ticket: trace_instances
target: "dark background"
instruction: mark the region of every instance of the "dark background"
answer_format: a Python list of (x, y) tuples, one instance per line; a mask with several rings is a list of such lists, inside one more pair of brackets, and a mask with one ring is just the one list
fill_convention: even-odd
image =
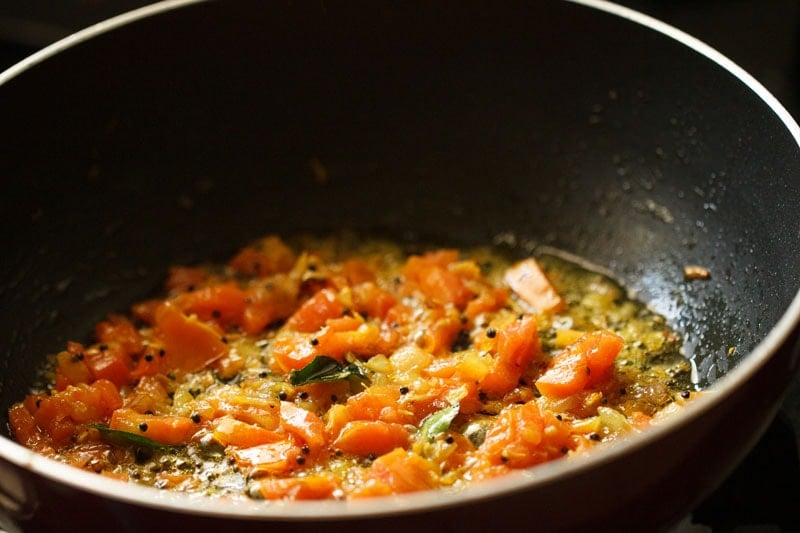
[[(764, 85), (796, 119), (800, 121), (800, 0), (619, 0), (618, 3), (645, 13), (676, 27), (708, 44), (730, 58)], [(694, 512), (680, 532), (701, 533), (706, 532), (767, 533), (796, 531), (800, 522), (800, 403), (800, 377), (790, 389), (778, 416), (758, 445), (720, 489), (712, 495)], [(0, 71), (37, 50), (73, 32), (112, 16), (151, 3), (146, 0), (1, 0), (0, 5)]]

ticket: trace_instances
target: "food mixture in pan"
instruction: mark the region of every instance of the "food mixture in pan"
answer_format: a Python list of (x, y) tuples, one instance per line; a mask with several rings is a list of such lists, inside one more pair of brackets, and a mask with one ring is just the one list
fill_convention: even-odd
[(171, 267), (161, 297), (138, 302), (126, 313), (113, 315), (97, 324), (90, 341), (69, 343), (49, 362), (42, 386), (8, 411), (13, 438), (23, 445), (58, 460), (110, 477), (170, 490), (234, 497), (269, 499), (353, 499), (441, 488), (457, 488), (551, 460), (577, 460), (601, 443), (643, 431), (693, 397), (688, 361), (679, 353), (680, 339), (661, 317), (627, 295), (623, 288), (609, 277), (552, 254), (521, 258), (489, 247), (464, 250), (402, 246), (396, 243), (343, 236), (321, 238), (268, 236), (239, 250), (226, 264)]

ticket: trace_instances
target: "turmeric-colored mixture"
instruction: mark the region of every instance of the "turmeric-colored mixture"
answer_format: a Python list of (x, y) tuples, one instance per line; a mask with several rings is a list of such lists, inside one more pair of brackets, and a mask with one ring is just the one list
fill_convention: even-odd
[(489, 247), (466, 250), (414, 247), (347, 236), (282, 238), (272, 235), (243, 247), (223, 265), (172, 266), (160, 298), (143, 300), (97, 324), (90, 342), (70, 342), (47, 365), (45, 386), (12, 407), (8, 413), (13, 436), (21, 444), (53, 458), (107, 476), (171, 490), (235, 497), (274, 499), (353, 499), (448, 487), (457, 488), (555, 459), (575, 460), (598, 444), (640, 431), (690, 398), (689, 364), (679, 353), (679, 338), (660, 317), (632, 298), (612, 279), (554, 255), (523, 257)]

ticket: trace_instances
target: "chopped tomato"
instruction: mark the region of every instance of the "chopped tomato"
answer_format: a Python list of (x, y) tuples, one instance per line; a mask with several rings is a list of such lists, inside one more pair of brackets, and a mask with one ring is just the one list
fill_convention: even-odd
[(258, 333), (274, 322), (285, 319), (292, 315), (298, 307), (298, 295), (299, 287), (297, 281), (285, 274), (277, 274), (268, 278), (264, 282), (254, 283), (246, 290), (246, 305), (241, 320), (241, 328), (250, 335)]
[(352, 288), (352, 292), (353, 304), (356, 311), (368, 317), (374, 317), (379, 319), (383, 319), (389, 310), (398, 302), (394, 295), (387, 291), (378, 287), (375, 283), (368, 281), (357, 285)]
[(194, 317), (188, 317), (170, 302), (166, 302), (156, 310), (156, 330), (165, 350), (165, 364), (167, 368), (174, 368), (192, 372), (197, 371), (205, 367), (228, 352), (228, 347), (218, 332)]
[(183, 292), (192, 291), (206, 283), (209, 277), (205, 271), (199, 268), (182, 266), (174, 266), (169, 269), (168, 276), (165, 282), (165, 288), (170, 292)]
[(328, 320), (326, 329), (317, 337), (319, 353), (327, 355), (341, 361), (348, 352), (365, 358), (378, 354), (387, 354), (391, 352), (397, 341), (397, 337), (394, 331), (388, 326), (371, 321), (367, 322), (351, 317), (344, 317), (340, 319)]
[(536, 386), (541, 393), (550, 397), (565, 397), (579, 392), (608, 378), (613, 369), (614, 361), (624, 344), (622, 337), (608, 330), (601, 330), (585, 334), (572, 344), (554, 356), (546, 371), (536, 382)]
[(211, 425), (213, 429), (212, 434), (215, 441), (224, 446), (250, 447), (268, 443), (273, 443), (283, 439), (282, 435), (273, 431), (266, 429), (256, 425), (240, 421), (230, 416), (223, 416), (213, 421)]
[(277, 236), (268, 236), (242, 249), (229, 261), (229, 265), (235, 270), (244, 274), (265, 277), (273, 274), (290, 271), (295, 262), (296, 257), (293, 251)]
[(324, 423), (313, 413), (284, 400), (280, 405), (280, 413), (282, 426), (287, 432), (292, 434), (307, 446), (312, 455), (316, 454), (322, 450), (326, 443), (326, 433)]
[(492, 395), (501, 395), (508, 392), (518, 385), (521, 376), (539, 352), (540, 348), (536, 319), (531, 314), (511, 322), (496, 332), (495, 359), (489, 371), (480, 382), (481, 390)]
[(555, 313), (565, 309), (565, 302), (553, 286), (536, 259), (528, 258), (515, 264), (506, 271), (504, 279), (511, 289), (526, 303), (536, 311), (542, 313)]
[(310, 475), (299, 478), (266, 478), (257, 482), (256, 486), (261, 496), (267, 500), (318, 500), (330, 498), (339, 485), (332, 475)]
[(328, 319), (340, 317), (344, 314), (345, 307), (338, 298), (336, 292), (330, 289), (322, 289), (314, 294), (311, 298), (305, 301), (300, 307), (287, 321), (286, 326), (292, 330), (309, 333), (314, 332), (323, 327)]
[(123, 345), (116, 342), (112, 342), (103, 346), (97, 346), (84, 350), (84, 362), (89, 369), (91, 373), (93, 380), (104, 379), (109, 381), (120, 387), (131, 383), (133, 379), (131, 375), (132, 366), (132, 361), (128, 349)]
[(239, 322), (245, 307), (246, 299), (246, 293), (233, 282), (199, 288), (191, 292), (184, 293), (178, 296), (173, 300), (173, 304), (189, 315), (193, 314), (203, 321), (213, 321), (223, 324), (234, 324)]
[(410, 256), (403, 268), (403, 273), (405, 280), (406, 292), (411, 293), (416, 290), (424, 294), (431, 304), (436, 305), (452, 304), (462, 309), (473, 296), (472, 292), (465, 286), (462, 278), (447, 268), (458, 260), (459, 251), (446, 249), (430, 252), (420, 256)]
[(167, 410), (170, 406), (172, 401), (169, 395), (167, 383), (167, 378), (162, 375), (156, 376), (150, 376), (146, 375), (141, 377), (131, 393), (125, 400), (125, 406), (141, 413), (158, 413)]
[(463, 325), (461, 321), (459, 311), (455, 308), (451, 306), (449, 307), (434, 307), (422, 316), (425, 326), (421, 331), (422, 335), (419, 344), (421, 348), (435, 355), (440, 355), (449, 351), (459, 334)]
[(257, 425), (266, 429), (275, 431), (279, 429), (280, 423), (280, 403), (276, 400), (262, 398), (238, 394), (226, 396), (223, 401), (218, 401), (217, 406), (217, 412), (230, 415), (238, 420)]
[[(229, 453), (234, 459), (238, 467), (253, 477), (265, 474), (283, 474), (299, 467), (306, 460), (301, 448), (290, 439), (286, 439), (250, 447), (229, 449)], [(304, 458), (298, 462), (299, 456)]]
[(111, 315), (107, 320), (99, 322), (95, 328), (95, 335), (100, 343), (111, 344), (118, 344), (127, 356), (138, 353), (143, 349), (143, 345), (141, 337), (137, 329), (129, 319), (121, 315)]
[[(272, 358), (274, 370), (287, 373), (293, 370), (300, 370), (312, 361), (316, 356), (321, 354), (317, 346), (311, 343), (309, 339), (304, 335), (292, 334), (292, 331), (276, 337), (272, 343)], [(336, 358), (333, 354), (328, 356)]]
[(512, 468), (523, 468), (544, 462), (564, 455), (571, 445), (569, 424), (559, 420), (551, 413), (542, 414), (535, 402), (528, 402), (522, 405), (510, 406), (503, 411), (487, 432), (485, 439), (478, 451), (487, 458), (491, 464), (503, 464)]
[(479, 315), (485, 313), (493, 312), (497, 311), (505, 306), (509, 297), (509, 290), (503, 287), (498, 287), (485, 290), (467, 304), (463, 314), (469, 319), (473, 320)]
[(435, 464), (411, 452), (400, 449), (396, 449), (374, 460), (363, 481), (354, 491), (351, 496), (357, 498), (404, 493), (432, 489), (439, 485), (439, 471)]
[(412, 413), (403, 409), (399, 401), (401, 394), (399, 387), (375, 385), (363, 391), (348, 398), (346, 404), (349, 420), (381, 420), (386, 422), (403, 423), (410, 423), (412, 419)]
[(82, 383), (88, 383), (92, 381), (92, 375), (91, 371), (84, 361), (83, 346), (77, 343), (70, 343), (67, 350), (59, 352), (56, 357), (57, 372), (56, 389), (60, 391), (65, 389), (69, 385), (76, 385)]
[(387, 453), (395, 448), (405, 448), (409, 442), (409, 434), (407, 429), (401, 424), (385, 422), (378, 420), (355, 420), (346, 423), (337, 437), (332, 443), (333, 447), (344, 452), (365, 457), (371, 455), (380, 455)]
[[(24, 402), (25, 409), (30, 413), (47, 440), (56, 448), (69, 444), (82, 425), (95, 422), (100, 423), (106, 422), (115, 410), (122, 406), (122, 399), (116, 386), (107, 380), (98, 380), (90, 384), (68, 385), (64, 390), (51, 395), (40, 394), (28, 396)], [(19, 422), (26, 424), (30, 422), (21, 413), (17, 413)], [(26, 426), (19, 429), (25, 435), (30, 435), (30, 427)], [(12, 429), (16, 430), (12, 424)]]
[(182, 445), (188, 443), (192, 436), (199, 428), (198, 424), (188, 417), (173, 415), (160, 415), (139, 413), (129, 408), (121, 408), (114, 411), (109, 424), (110, 429), (124, 431), (140, 435), (165, 445)]

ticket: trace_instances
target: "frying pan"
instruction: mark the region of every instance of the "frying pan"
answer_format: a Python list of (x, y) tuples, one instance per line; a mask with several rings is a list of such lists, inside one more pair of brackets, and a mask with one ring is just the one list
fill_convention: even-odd
[[(686, 35), (638, 13), (603, 1), (479, 2), (161, 1), (84, 30), (28, 58), (0, 75), (0, 173), (3, 185), (0, 279), (0, 403), (3, 413), (28, 390), (45, 355), (90, 331), (94, 322), (157, 290), (169, 265), (225, 258), (247, 241), (267, 233), (325, 232), (345, 228), (407, 241), (426, 240), (454, 246), (503, 241), (528, 254), (555, 247), (608, 270), (679, 329), (704, 396), (658, 428), (580, 461), (557, 461), (455, 493), (422, 493), (360, 502), (230, 503), (124, 484), (61, 465), (0, 437), (0, 494), (6, 530), (47, 531), (73, 526), (131, 531), (179, 528), (186, 530), (349, 530), (353, 529), (467, 531), (526, 526), (545, 531), (668, 531), (722, 482), (759, 439), (774, 417), (798, 364), (800, 220), (800, 128), (769, 92), (725, 57)], [(691, 263), (710, 269), (710, 280), (685, 280), (682, 268)]]

